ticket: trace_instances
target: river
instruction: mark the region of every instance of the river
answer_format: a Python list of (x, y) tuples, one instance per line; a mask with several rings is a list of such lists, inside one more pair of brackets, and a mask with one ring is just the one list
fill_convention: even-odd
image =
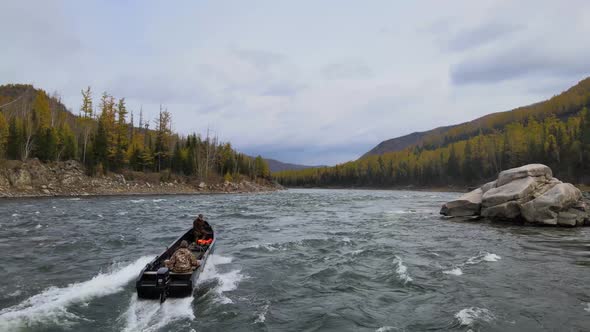
[[(265, 194), (100, 197), (2, 200), (0, 206), (0, 331), (401, 331), (577, 331), (590, 330), (590, 228), (546, 228), (497, 223), (441, 219), (438, 214), (441, 204), (458, 196), (454, 193), (364, 190), (289, 190)], [(216, 249), (198, 283), (198, 288), (192, 298), (170, 299), (161, 306), (157, 302), (137, 300), (133, 282), (143, 266), (190, 226), (196, 213), (204, 213), (218, 234)]]

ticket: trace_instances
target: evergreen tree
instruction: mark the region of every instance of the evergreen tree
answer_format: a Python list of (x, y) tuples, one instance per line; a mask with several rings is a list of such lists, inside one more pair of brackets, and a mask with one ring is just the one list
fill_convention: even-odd
[(9, 128), (8, 123), (0, 109), (0, 159), (5, 158), (7, 153), (7, 148), (9, 132)]
[(8, 132), (7, 145), (7, 152), (8, 158), (16, 160), (20, 160), (22, 157), (23, 143), (23, 139), (22, 122), (15, 117), (10, 119)]

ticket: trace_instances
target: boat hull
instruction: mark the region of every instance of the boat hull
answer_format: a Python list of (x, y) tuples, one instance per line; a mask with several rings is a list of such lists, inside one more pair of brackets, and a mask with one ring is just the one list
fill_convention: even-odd
[(195, 287), (200, 274), (203, 273), (205, 267), (208, 259), (213, 252), (215, 247), (215, 238), (209, 246), (196, 246), (190, 249), (201, 262), (200, 266), (191, 272), (181, 273), (169, 272), (169, 281), (164, 288), (157, 286), (158, 268), (164, 267), (164, 261), (170, 258), (174, 252), (178, 249), (182, 240), (186, 240), (192, 243), (194, 239), (191, 229), (172, 243), (162, 254), (156, 257), (142, 269), (136, 281), (136, 286), (137, 294), (140, 299), (159, 299), (163, 302), (168, 297), (178, 298), (192, 296)]

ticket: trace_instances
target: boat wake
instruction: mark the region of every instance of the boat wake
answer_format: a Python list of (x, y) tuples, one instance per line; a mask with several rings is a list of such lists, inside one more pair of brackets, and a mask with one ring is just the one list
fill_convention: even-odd
[(136, 293), (131, 298), (128, 310), (121, 316), (121, 320), (125, 320), (125, 327), (122, 331), (143, 331), (147, 332), (152, 331), (156, 331), (173, 322), (184, 319), (194, 320), (193, 303), (193, 296), (179, 299), (169, 298), (161, 305), (159, 301), (145, 300), (139, 300)]
[(92, 299), (101, 297), (116, 293), (122, 290), (124, 286), (137, 276), (138, 271), (154, 257), (145, 256), (128, 265), (114, 264), (110, 271), (106, 273), (100, 273), (88, 281), (74, 283), (62, 288), (51, 287), (39, 294), (35, 295), (12, 307), (6, 308), (0, 311), (0, 330), (16, 330), (24, 326), (31, 326), (44, 323), (53, 323), (62, 326), (70, 326), (83, 319), (68, 311), (68, 306), (85, 303)]
[(237, 289), (238, 284), (244, 277), (239, 269), (232, 270), (224, 273), (220, 273), (217, 268), (218, 266), (228, 264), (232, 262), (232, 258), (220, 255), (212, 254), (207, 261), (204, 271), (200, 275), (197, 283), (201, 284), (215, 279), (218, 283), (214, 290), (216, 297), (216, 301), (223, 304), (229, 304), (233, 303), (233, 301), (223, 293)]
[[(194, 301), (194, 296), (183, 298), (169, 298), (161, 305), (159, 301), (151, 300), (139, 300), (136, 293), (132, 295), (128, 309), (120, 316), (119, 320), (124, 322), (125, 326), (123, 331), (141, 331), (146, 332), (157, 331), (171, 323), (181, 320), (194, 320), (195, 318), (193, 303)], [(234, 270), (227, 273), (219, 273), (216, 266), (228, 264), (232, 262), (232, 258), (213, 254), (208, 259), (204, 270), (199, 277), (197, 284), (199, 285), (212, 280), (217, 280), (218, 284), (213, 290), (217, 300), (221, 303), (232, 303), (234, 302), (222, 293), (236, 289), (238, 282), (243, 278), (239, 270)]]

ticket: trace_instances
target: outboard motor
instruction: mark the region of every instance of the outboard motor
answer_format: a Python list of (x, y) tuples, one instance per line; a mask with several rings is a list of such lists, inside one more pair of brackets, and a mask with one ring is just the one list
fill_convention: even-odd
[(170, 273), (169, 269), (165, 267), (162, 267), (157, 270), (156, 281), (156, 289), (158, 289), (160, 293), (160, 303), (162, 303), (166, 300), (168, 293), (168, 289), (170, 281)]

